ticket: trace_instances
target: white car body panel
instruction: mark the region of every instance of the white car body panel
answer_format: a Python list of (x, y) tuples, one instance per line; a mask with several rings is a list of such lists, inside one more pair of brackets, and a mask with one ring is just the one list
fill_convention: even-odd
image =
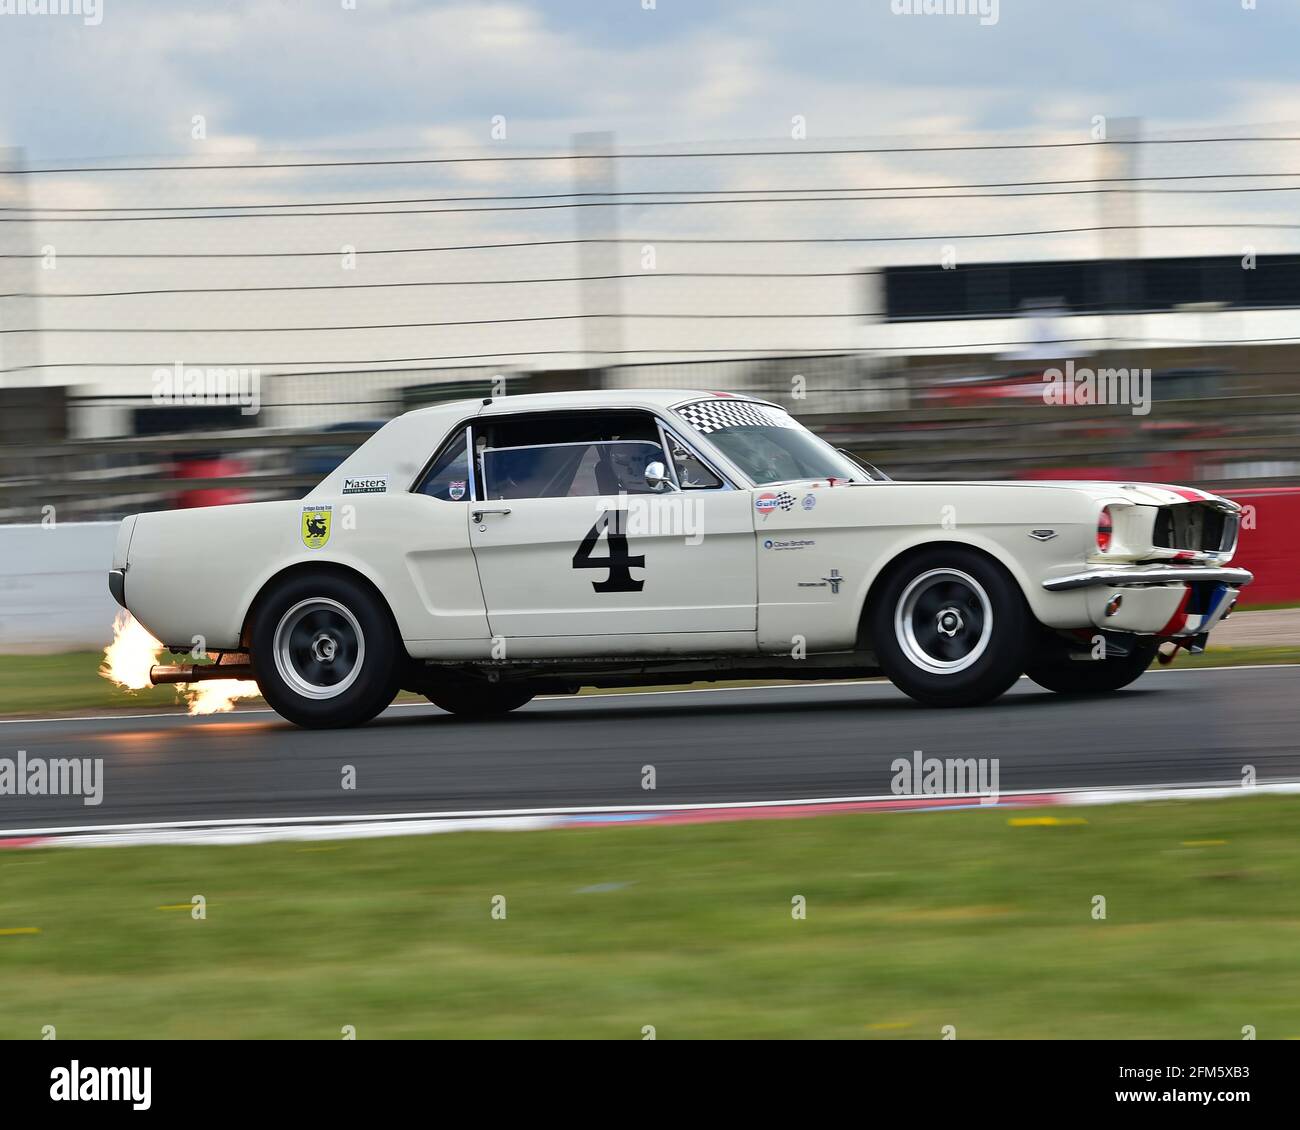
[[(960, 543), (986, 552), (1013, 574), (1037, 620), (1059, 630), (1105, 627), (1152, 634), (1172, 624), (1189, 588), (1182, 583), (1127, 588), (1123, 614), (1107, 619), (1103, 608), (1117, 584), (1048, 592), (1043, 581), (1106, 565), (1195, 559), (1197, 566), (1224, 565), (1232, 550), (1191, 555), (1151, 547), (1156, 508), (1199, 500), (1230, 509), (1234, 505), (1197, 491), (1144, 484), (1043, 482), (833, 484), (821, 479), (753, 487), (724, 454), (674, 416), (672, 406), (716, 395), (699, 391), (557, 393), (459, 402), (405, 414), (381, 429), (303, 499), (133, 516), (124, 522), (113, 566), (125, 572), (126, 606), (164, 644), (189, 649), (197, 636), (208, 650), (238, 650), (257, 595), (281, 572), (302, 565), (332, 565), (364, 576), (386, 599), (408, 652), (414, 659), (491, 659), (495, 641), (508, 640), (511, 658), (748, 654), (787, 655), (802, 646), (808, 654), (847, 651), (859, 644), (859, 621), (872, 584), (900, 553), (935, 542)], [(629, 408), (651, 411), (688, 440), (732, 481), (726, 489), (651, 495), (450, 502), (412, 492), (429, 460), (452, 430), (480, 417), (552, 410)], [(600, 593), (592, 588), (604, 572), (574, 566), (575, 553), (604, 510), (628, 509), (628, 552), (646, 561), (631, 572), (640, 589)], [(1096, 553), (1096, 520), (1103, 505), (1114, 514), (1115, 539), (1110, 553)], [(304, 511), (329, 515), (328, 537), (313, 549), (304, 533)], [(1230, 606), (1225, 602), (1168, 634), (1207, 630)], [(683, 506), (697, 508), (686, 526), (670, 512)], [(768, 505), (774, 492), (793, 497), (788, 507)], [(598, 559), (611, 553), (604, 535), (591, 553)], [(383, 484), (372, 493), (354, 493), (358, 483)], [(512, 511), (471, 520), (475, 509)]]
[[(597, 498), (546, 498), (483, 503), (483, 521), (471, 524), (470, 536), (493, 635), (510, 638), (534, 636), (647, 636), (701, 632), (738, 634), (733, 646), (753, 650), (756, 621), (756, 586), (752, 504), (748, 491), (711, 491), (695, 497), (685, 493)], [(585, 536), (604, 515), (620, 510), (628, 515), (623, 527), (636, 559), (646, 564), (628, 571), (636, 591), (594, 591), (605, 582), (606, 569), (574, 568), (572, 561)], [(609, 556), (607, 530), (591, 552), (593, 565)], [(704, 534), (695, 540), (685, 531), (687, 514), (699, 516)], [(509, 508), (510, 514), (490, 513), (492, 507)]]

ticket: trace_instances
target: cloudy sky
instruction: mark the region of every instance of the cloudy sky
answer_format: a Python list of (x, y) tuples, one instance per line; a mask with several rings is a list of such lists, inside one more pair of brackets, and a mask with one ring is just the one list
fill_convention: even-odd
[[(151, 365), (246, 363), (274, 372), (416, 364), (563, 365), (591, 356), (591, 326), (620, 324), (611, 342), (636, 359), (861, 347), (870, 300), (859, 272), (888, 264), (932, 263), (950, 246), (963, 262), (1116, 254), (1094, 229), (1128, 205), (1151, 230), (1133, 254), (1185, 254), (1296, 249), (1291, 191), (1191, 193), (1151, 188), (1125, 205), (1089, 191), (938, 203), (928, 187), (1141, 173), (1162, 176), (1300, 171), (1300, 144), (1146, 147), (1136, 168), (1107, 168), (1094, 148), (621, 162), (614, 187), (642, 193), (696, 193), (689, 203), (524, 209), (500, 196), (566, 193), (586, 187), (574, 162), (354, 167), (308, 170), (103, 174), (61, 170), (141, 158), (197, 164), (568, 152), (574, 133), (611, 130), (622, 150), (790, 149), (1090, 141), (1095, 117), (1139, 116), (1146, 136), (1300, 135), (1300, 3), (1236, 0), (1000, 0), (994, 24), (973, 15), (896, 14), (904, 0), (654, 0), (514, 0), (448, 3), (414, 0), (104, 0), (97, 25), (73, 15), (6, 14), (24, 0), (0, 0), (0, 147), (42, 174), (0, 178), (0, 205), (27, 210), (0, 226), (1, 255), (57, 253), (50, 262), (0, 258), (8, 297), (0, 323), (40, 329), (0, 339), (0, 366), (10, 377), (143, 388)], [(141, 220), (120, 209), (341, 205), (348, 215)], [(857, 199), (717, 205), (697, 198), (708, 191), (764, 195), (857, 194)], [(359, 200), (422, 200), (412, 215), (356, 215)], [(629, 273), (617, 292), (558, 281), (595, 273)], [(594, 258), (571, 243), (582, 234), (627, 241)], [(444, 210), (489, 193), (488, 210), (449, 215)], [(804, 276), (777, 282), (733, 277), (766, 270)], [(505, 250), (444, 250), (479, 243), (529, 245)], [(900, 201), (879, 195), (915, 186), (923, 191)], [(642, 262), (647, 244), (658, 253), (653, 273)], [(338, 255), (347, 245), (360, 253), (350, 267)], [(796, 115), (807, 136), (791, 139)]]
[[(562, 145), (575, 130), (613, 129), (622, 142), (643, 143), (786, 136), (791, 115), (805, 114), (812, 135), (830, 137), (981, 130), (1072, 129), (1095, 114), (1140, 114), (1156, 129), (1300, 118), (1300, 77), (1294, 65), (1300, 5), (1279, 0), (1148, 0), (1000, 0), (996, 25), (982, 26), (977, 17), (894, 14), (902, 0), (657, 0), (649, 11), (640, 0), (517, 0), (447, 3), (430, 0), (342, 0), (103, 0), (98, 27), (69, 16), (0, 15), (0, 66), (9, 95), (0, 101), (0, 142), (48, 158), (180, 153), (198, 149), (364, 148), (486, 142), (493, 115), (505, 115), (512, 144)], [(209, 141), (190, 140), (191, 115), (207, 115)]]

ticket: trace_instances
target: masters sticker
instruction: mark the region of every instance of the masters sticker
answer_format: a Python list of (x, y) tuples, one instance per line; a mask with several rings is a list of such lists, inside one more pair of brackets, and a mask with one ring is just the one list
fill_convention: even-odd
[(304, 506), (302, 511), (301, 534), (304, 545), (309, 549), (314, 550), (322, 548), (329, 540), (332, 524), (332, 506), (326, 505)]
[(370, 478), (345, 478), (341, 493), (345, 495), (356, 494), (387, 493), (388, 476), (379, 476)]

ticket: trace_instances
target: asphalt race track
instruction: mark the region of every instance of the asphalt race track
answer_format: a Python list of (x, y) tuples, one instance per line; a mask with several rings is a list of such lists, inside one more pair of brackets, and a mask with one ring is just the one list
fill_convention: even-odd
[[(1131, 688), (1106, 698), (1067, 701), (1024, 680), (992, 707), (951, 711), (921, 708), (883, 682), (540, 699), (500, 721), (463, 721), (429, 706), (398, 706), (362, 730), (301, 732), (265, 710), (198, 719), (172, 715), (0, 722), (0, 756), (103, 758), (104, 788), (100, 806), (84, 806), (80, 798), (0, 796), (0, 832), (61, 826), (259, 817), (330, 816), (824, 798), (889, 794), (893, 760), (921, 749), (927, 757), (998, 757), (1001, 790), (1240, 782), (1244, 765), (1254, 765), (1258, 780), (1300, 780), (1300, 667), (1152, 671)], [(657, 789), (641, 788), (643, 766), (655, 767)], [(341, 787), (345, 765), (356, 766), (356, 790)]]

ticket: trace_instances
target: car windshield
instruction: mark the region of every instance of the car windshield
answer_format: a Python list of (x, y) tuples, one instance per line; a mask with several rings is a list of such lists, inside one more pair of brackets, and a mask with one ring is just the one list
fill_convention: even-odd
[(799, 479), (833, 478), (842, 481), (867, 481), (869, 475), (796, 421), (784, 410), (776, 406), (726, 398), (712, 398), (681, 406), (675, 410), (693, 429), (706, 437), (758, 486)]

